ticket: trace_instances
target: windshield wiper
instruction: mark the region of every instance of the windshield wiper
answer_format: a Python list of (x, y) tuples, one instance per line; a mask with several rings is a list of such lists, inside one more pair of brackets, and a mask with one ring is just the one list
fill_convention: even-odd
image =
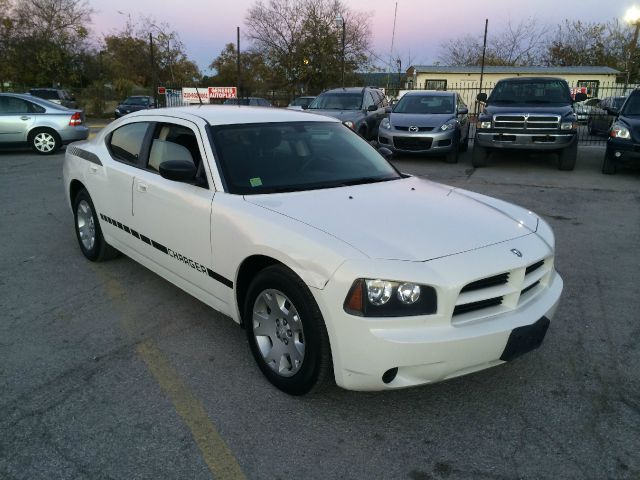
[(348, 180), (340, 183), (339, 186), (351, 186), (355, 185), (375, 183), (388, 181), (393, 180), (400, 178), (401, 177), (382, 177), (384, 178), (376, 177), (362, 177), (354, 179)]

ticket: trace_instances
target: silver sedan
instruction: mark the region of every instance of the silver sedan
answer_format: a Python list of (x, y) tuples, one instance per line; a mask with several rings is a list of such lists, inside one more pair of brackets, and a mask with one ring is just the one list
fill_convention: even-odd
[(469, 129), (468, 108), (455, 92), (433, 91), (411, 91), (404, 95), (389, 113), (389, 117), (383, 120), (378, 131), (378, 142), (381, 147), (388, 147), (395, 153), (407, 153), (445, 155), (446, 161), (450, 163), (457, 163), (458, 151), (467, 150)]
[(64, 145), (88, 138), (89, 130), (84, 124), (84, 116), (82, 111), (67, 108), (37, 97), (26, 94), (0, 93), (0, 146), (21, 146), (28, 145), (36, 152), (40, 154), (52, 154)]

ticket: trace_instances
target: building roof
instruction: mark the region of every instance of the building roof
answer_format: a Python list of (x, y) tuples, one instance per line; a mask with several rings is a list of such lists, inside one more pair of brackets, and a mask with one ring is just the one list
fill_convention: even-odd
[[(535, 66), (485, 66), (484, 70), (484, 74), (536, 74), (559, 75), (575, 74), (592, 75), (619, 75), (621, 72), (610, 67), (602, 66), (575, 66), (557, 67)], [(453, 73), (480, 74), (481, 66), (450, 66), (428, 65), (416, 65), (409, 68), (415, 68), (416, 73), (434, 73), (449, 74)]]

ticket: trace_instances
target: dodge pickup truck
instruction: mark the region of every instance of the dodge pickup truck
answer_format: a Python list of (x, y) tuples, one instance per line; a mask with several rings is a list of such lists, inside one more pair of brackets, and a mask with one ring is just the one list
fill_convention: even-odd
[(573, 100), (567, 82), (563, 79), (547, 77), (518, 77), (501, 80), (497, 83), (489, 97), (484, 93), (479, 93), (476, 99), (484, 105), (478, 117), (472, 159), (472, 166), (477, 167), (485, 166), (490, 152), (495, 149), (554, 151), (558, 153), (558, 169), (563, 170), (573, 170), (577, 159), (577, 118), (572, 108), (573, 102), (587, 99), (585, 94), (577, 93)]

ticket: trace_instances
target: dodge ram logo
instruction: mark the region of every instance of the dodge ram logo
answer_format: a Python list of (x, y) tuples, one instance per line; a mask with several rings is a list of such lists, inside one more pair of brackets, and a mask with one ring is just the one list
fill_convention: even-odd
[(524, 255), (518, 249), (514, 248), (510, 250), (513, 254), (521, 258)]
[(418, 130), (419, 130), (417, 126), (410, 126), (408, 130), (411, 132), (418, 132)]

